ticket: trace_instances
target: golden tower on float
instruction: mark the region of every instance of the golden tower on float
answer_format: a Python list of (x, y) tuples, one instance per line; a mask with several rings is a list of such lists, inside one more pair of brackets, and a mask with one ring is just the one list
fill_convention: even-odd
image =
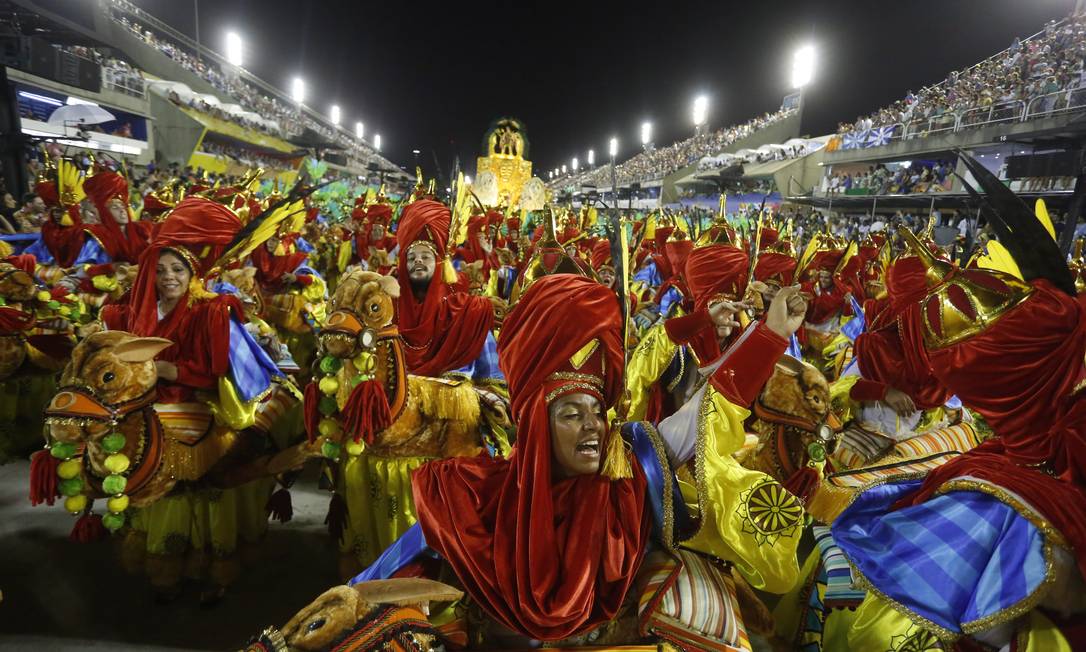
[(481, 190), (485, 188), (484, 193), (492, 196), (482, 200), (488, 205), (501, 206), (513, 206), (517, 204), (525, 186), (532, 177), (532, 163), (527, 159), (528, 151), (528, 144), (523, 124), (515, 118), (500, 118), (492, 123), (484, 138), (484, 155), (477, 159), (476, 177), (473, 186)]

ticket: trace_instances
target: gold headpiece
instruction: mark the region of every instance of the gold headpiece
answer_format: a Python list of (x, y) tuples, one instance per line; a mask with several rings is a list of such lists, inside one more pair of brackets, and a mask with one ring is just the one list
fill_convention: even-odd
[(527, 263), (522, 274), (517, 278), (511, 291), (510, 302), (515, 303), (538, 279), (548, 275), (565, 273), (572, 274), (598, 281), (598, 277), (590, 267), (569, 256), (558, 242), (555, 233), (554, 215), (549, 205), (544, 208), (542, 215), (544, 231), (532, 257)]
[(1008, 311), (1021, 303), (1033, 293), (1032, 286), (1008, 274), (992, 270), (960, 269), (954, 264), (936, 258), (910, 230), (899, 227), (898, 233), (924, 265), (927, 294), (921, 302), (921, 314), (925, 346), (930, 350), (936, 350), (956, 344), (982, 332)]

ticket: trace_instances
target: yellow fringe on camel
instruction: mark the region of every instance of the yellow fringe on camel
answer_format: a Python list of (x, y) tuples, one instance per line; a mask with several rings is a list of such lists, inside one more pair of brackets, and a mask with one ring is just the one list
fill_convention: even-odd
[(433, 418), (459, 421), (477, 425), (480, 418), (480, 408), (478, 399), (471, 384), (467, 382), (451, 381), (413, 376), (408, 376), (408, 393), (417, 398), (420, 411), (423, 415)]

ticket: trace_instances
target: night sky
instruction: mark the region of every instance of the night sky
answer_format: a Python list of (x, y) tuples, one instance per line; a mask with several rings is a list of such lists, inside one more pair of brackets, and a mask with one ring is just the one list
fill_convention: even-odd
[[(813, 43), (819, 54), (815, 80), (807, 95), (803, 129), (811, 136), (833, 132), (838, 124), (902, 98), (907, 90), (939, 81), (951, 70), (973, 64), (1008, 46), (1015, 35), (1025, 36), (1040, 30), (1047, 20), (1068, 15), (1074, 0), (963, 0), (870, 2), (663, 2), (639, 9), (633, 4), (584, 0), (575, 3), (393, 2), (348, 2), (281, 0), (205, 0), (199, 3), (201, 40), (222, 53), (226, 30), (237, 30), (245, 41), (245, 67), (286, 91), (294, 74), (307, 79), (307, 103), (326, 113), (333, 102), (342, 106), (344, 125), (365, 122), (367, 139), (380, 132), (384, 154), (399, 165), (414, 166), (413, 149), (420, 149), (424, 172), (433, 175), (435, 155), (446, 172), (456, 154), (473, 169), (484, 131), (492, 119), (510, 114), (525, 122), (535, 168), (542, 173), (594, 148), (599, 161), (612, 134), (620, 139), (620, 160), (630, 156), (639, 145), (639, 124), (651, 119), (657, 145), (668, 144), (691, 133), (690, 104), (699, 92), (710, 96), (710, 126), (730, 125), (778, 107), (788, 88), (792, 51), (800, 44)], [(141, 7), (190, 35), (194, 32), (193, 2), (185, 0), (134, 0)]]

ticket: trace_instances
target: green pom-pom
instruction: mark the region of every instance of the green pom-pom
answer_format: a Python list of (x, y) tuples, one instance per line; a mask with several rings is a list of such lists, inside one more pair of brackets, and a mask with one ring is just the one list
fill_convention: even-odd
[(826, 450), (824, 445), (817, 441), (815, 442), (811, 442), (808, 446), (808, 454), (811, 460), (815, 462), (823, 462), (826, 458)]
[(330, 356), (324, 356), (320, 362), (320, 370), (326, 374), (335, 374), (342, 366), (342, 362), (340, 359)]
[(102, 516), (102, 525), (111, 532), (115, 532), (125, 525), (125, 517), (123, 513), (108, 513)]
[(105, 452), (112, 454), (119, 451), (124, 447), (126, 440), (123, 434), (115, 432), (103, 438), (101, 445)]
[(321, 414), (325, 416), (329, 416), (335, 413), (338, 409), (338, 405), (335, 398), (330, 396), (323, 396), (320, 400), (318, 408)]
[(63, 496), (70, 497), (78, 495), (83, 491), (83, 482), (81, 478), (73, 478), (71, 479), (61, 480), (58, 484), (58, 488)]
[(321, 449), (322, 455), (326, 458), (334, 460), (339, 458), (340, 450), (340, 445), (334, 442), (329, 441), (325, 441), (322, 445)]
[(53, 300), (52, 300), (47, 303), (48, 308), (49, 308), (54, 311), (59, 309), (61, 305), (59, 301)]
[(50, 452), (53, 457), (59, 459), (67, 459), (73, 456), (76, 451), (76, 447), (74, 443), (66, 442), (58, 442), (51, 445)]
[(102, 485), (103, 492), (108, 495), (115, 495), (123, 493), (126, 487), (127, 479), (123, 476), (116, 474), (111, 474), (104, 479)]

